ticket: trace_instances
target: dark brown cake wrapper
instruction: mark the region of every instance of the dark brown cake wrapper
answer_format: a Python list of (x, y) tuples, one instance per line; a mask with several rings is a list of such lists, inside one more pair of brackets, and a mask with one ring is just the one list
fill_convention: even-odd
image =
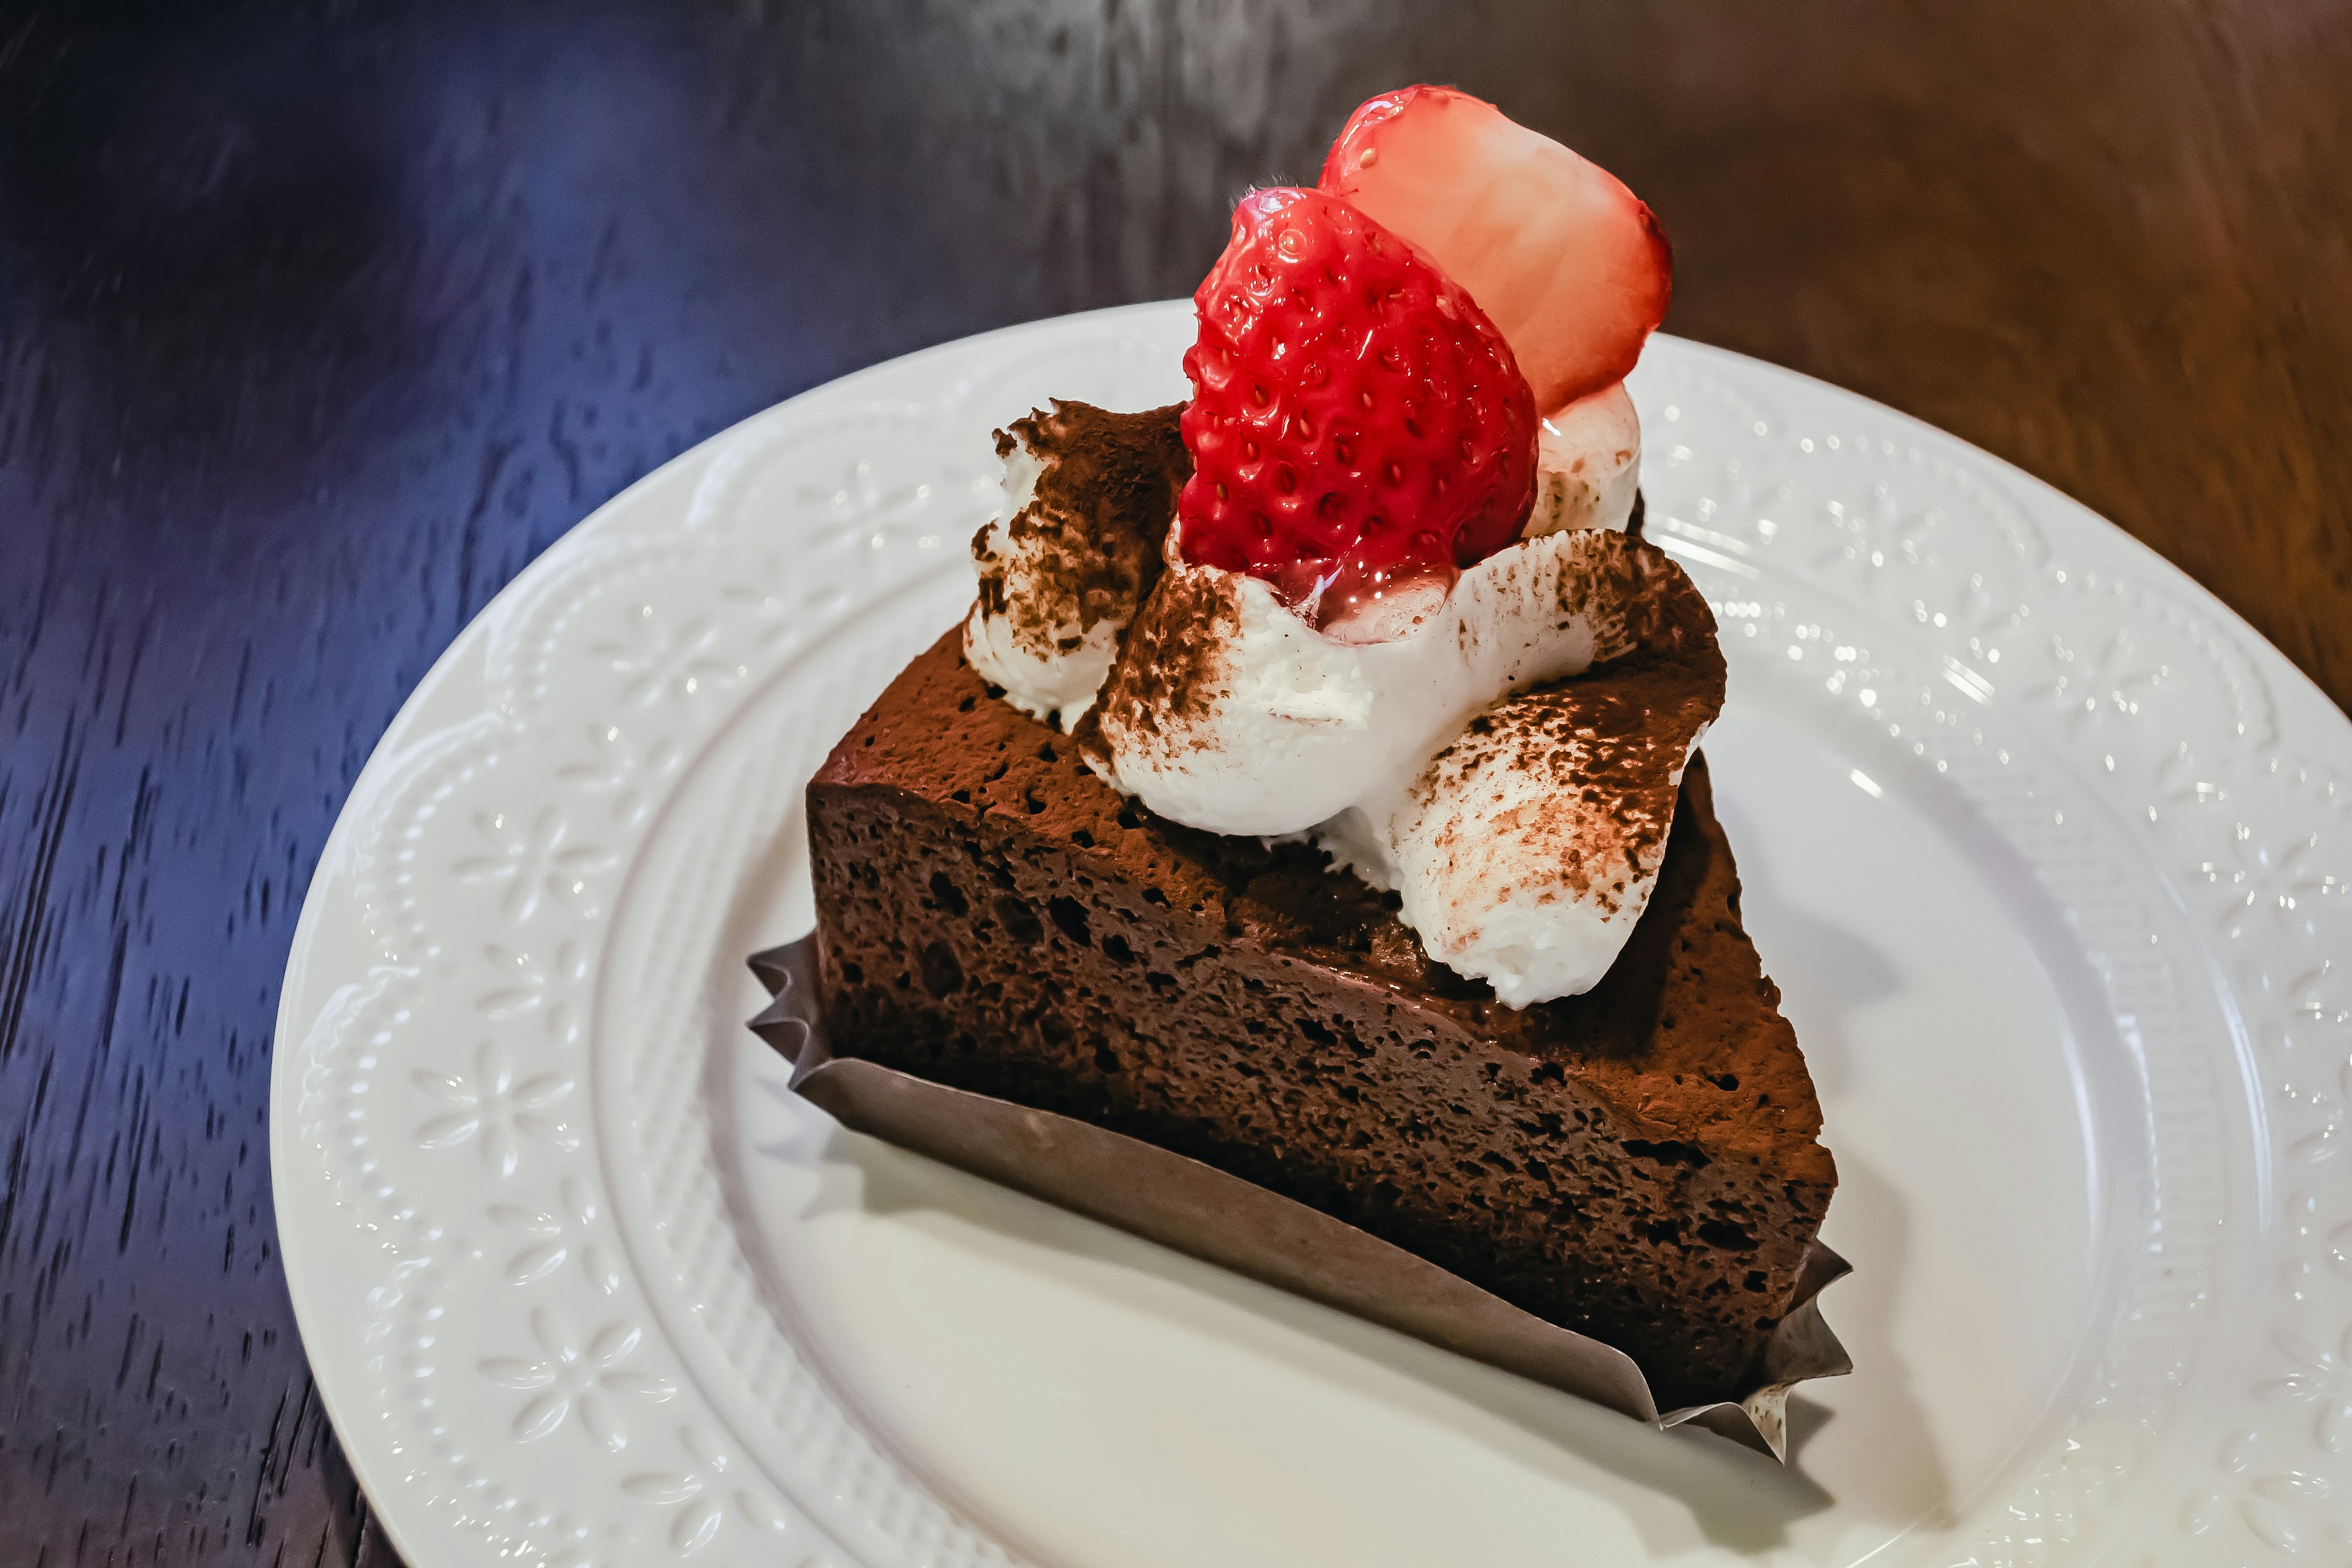
[(1625, 1352), (1526, 1312), (1451, 1272), (1332, 1216), (1192, 1159), (1086, 1122), (942, 1085), (861, 1059), (831, 1056), (818, 1005), (814, 937), (751, 955), (749, 965), (775, 1000), (749, 1026), (794, 1064), (790, 1087), (852, 1130), (872, 1135), (1192, 1256), (1594, 1402), (1661, 1429), (1696, 1425), (1786, 1462), (1787, 1394), (1801, 1381), (1850, 1373), (1853, 1363), (1818, 1310), (1817, 1293), (1851, 1267), (1816, 1237), (1803, 1263), (1794, 1305), (1769, 1338), (1750, 1386), (1738, 1398), (1660, 1412), (1643, 1374)]

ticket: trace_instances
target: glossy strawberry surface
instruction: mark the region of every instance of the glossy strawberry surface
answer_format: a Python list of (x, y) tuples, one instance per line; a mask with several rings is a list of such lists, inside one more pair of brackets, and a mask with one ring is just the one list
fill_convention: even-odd
[(1251, 194), (1236, 208), (1231, 242), (1196, 294), (1200, 334), (1184, 364), (1195, 390), (1181, 424), (1196, 468), (1178, 504), (1178, 547), (1186, 560), (1261, 576), (1319, 624), (1403, 584), (1450, 574), (1514, 540), (1532, 501), (1537, 427), (1533, 398), (1506, 342), (1466, 292), (1415, 248), (1346, 202), (1319, 191), (1277, 187)]

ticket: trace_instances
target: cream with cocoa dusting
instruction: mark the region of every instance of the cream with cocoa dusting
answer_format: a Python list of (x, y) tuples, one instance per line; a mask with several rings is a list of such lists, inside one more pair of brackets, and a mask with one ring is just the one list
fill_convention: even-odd
[(1612, 531), (1585, 528), (1526, 540), (1465, 570), (1439, 608), (1404, 637), (1370, 644), (1342, 644), (1318, 632), (1255, 577), (1173, 563), (1142, 608), (1101, 699), (1089, 758), (1108, 782), (1171, 821), (1221, 834), (1312, 837), (1372, 885), (1399, 891), (1402, 915), (1433, 956), (1517, 1005), (1586, 990), (1604, 974), (1645, 906), (1661, 861), (1682, 769), (1723, 699), (1723, 668), (1711, 612), (1686, 575), (1656, 547)]
[(1190, 466), (1178, 428), (1179, 405), (1130, 415), (1112, 413), (1081, 403), (1055, 400), (1051, 412), (1038, 411), (996, 433), (997, 452), (1004, 463), (1005, 512), (979, 530), (971, 543), (980, 588), (963, 633), (966, 658), (1017, 709), (1067, 730), (1077, 722), (1108, 677), (1124, 633), (1160, 571), (1161, 545)]
[[(1398, 892), (1402, 917), (1434, 957), (1517, 1005), (1582, 991), (1600, 980), (1647, 905), (1684, 764), (1722, 700), (1722, 668), (1710, 612), (1686, 576), (1657, 548), (1606, 527), (1567, 527), (1525, 539), (1465, 570), (1448, 590), (1367, 637), (1319, 631), (1260, 578), (1183, 562), (1166, 538), (1183, 460), (1173, 408), (1129, 416), (1060, 402), (1001, 433), (1008, 510), (974, 539), (980, 591), (963, 633), (967, 658), (1018, 709), (1080, 732), (1094, 771), (1171, 821), (1220, 834), (1311, 837), (1370, 884)], [(1602, 396), (1568, 432), (1612, 458), (1625, 422)]]
[(1684, 576), (1661, 552), (1614, 532), (1582, 529), (1519, 542), (1466, 569), (1433, 613), (1405, 635), (1373, 643), (1342, 643), (1318, 632), (1256, 577), (1175, 562), (1145, 605), (1104, 692), (1098, 721), (1109, 780), (1160, 814), (1192, 826), (1225, 834), (1279, 836), (1311, 830), (1382, 787), (1407, 784), (1465, 724), (1505, 693), (1630, 656), (1670, 633), (1712, 640), (1712, 620)]
[(1433, 958), (1491, 984), (1498, 999), (1513, 1006), (1587, 991), (1604, 976), (1646, 909), (1663, 863), (1684, 771), (1724, 699), (1724, 661), (1711, 640), (1685, 639), (1609, 670), (1510, 695), (1472, 721), (1406, 788), (1374, 794), (1318, 830), (1318, 837), (1370, 884), (1399, 893), (1402, 921), (1414, 929)]

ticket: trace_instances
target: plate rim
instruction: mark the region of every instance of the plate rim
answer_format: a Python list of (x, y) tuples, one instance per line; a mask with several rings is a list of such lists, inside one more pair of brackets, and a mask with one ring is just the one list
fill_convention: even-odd
[[(299, 1125), (290, 1108), (299, 1089), (300, 1043), (317, 1018), (322, 980), (316, 969), (328, 888), (347, 869), (358, 827), (353, 808), (378, 792), (437, 703), (520, 605), (569, 567), (614, 520), (761, 425), (799, 411), (853, 399), (888, 377), (1059, 331), (1078, 334), (1164, 316), (1190, 305), (1185, 300), (1134, 304), (1010, 325), (915, 351), (814, 387), (714, 434), (638, 478), (554, 542), (495, 595), (435, 659), (370, 752), (320, 854), (289, 946), (274, 1035), (268, 1143), (275, 1217), (288, 1289), (317, 1388), (353, 1470), (394, 1544), (413, 1561), (425, 1543), (379, 1501), (398, 1494), (388, 1458), (364, 1440), (363, 1415), (310, 1348), (332, 1341), (325, 1282), (303, 1262), (305, 1232), (329, 1211), (287, 1177), (300, 1161)], [(2124, 542), (2123, 563), (2215, 621), (2260, 673), (2274, 702), (2278, 737), (2314, 760), (2352, 773), (2352, 721), (2304, 671), (2209, 589), (2130, 533), (2045, 481), (1916, 416), (1809, 375), (1721, 348), (1659, 334), (1671, 353), (1792, 383), (1896, 422), (1920, 441), (1998, 480), (2038, 524), (2065, 531), (2093, 521), (2101, 550)]]

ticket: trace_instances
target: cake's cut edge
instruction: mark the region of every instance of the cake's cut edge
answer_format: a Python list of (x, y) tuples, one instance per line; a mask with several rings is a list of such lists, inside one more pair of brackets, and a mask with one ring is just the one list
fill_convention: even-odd
[(1850, 1373), (1851, 1360), (1818, 1310), (1818, 1293), (1850, 1267), (1816, 1237), (1811, 1240), (1796, 1295), (1744, 1386), (1732, 1398), (1662, 1412), (1640, 1367), (1623, 1351), (1532, 1315), (1432, 1262), (1314, 1208), (1191, 1158), (1085, 1121), (934, 1082), (866, 1059), (834, 1058), (824, 1030), (814, 935), (750, 956), (749, 966), (773, 1000), (748, 1026), (794, 1064), (789, 1087), (846, 1126), (1186, 1254), (1603, 1405), (1655, 1427), (1699, 1426), (1787, 1462), (1786, 1398), (1798, 1383)]

